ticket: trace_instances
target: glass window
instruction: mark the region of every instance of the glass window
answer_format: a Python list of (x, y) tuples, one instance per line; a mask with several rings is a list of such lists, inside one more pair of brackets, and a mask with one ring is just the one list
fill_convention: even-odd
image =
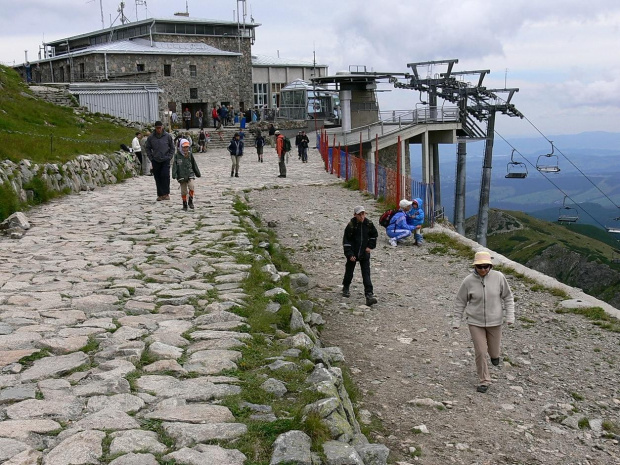
[(267, 102), (268, 94), (268, 83), (256, 83), (253, 85), (254, 89), (254, 107), (260, 107), (264, 106)]
[(137, 64), (137, 71), (140, 72), (144, 72), (145, 70), (145, 64)]
[(198, 89), (196, 88), (190, 88), (190, 99), (198, 99)]
[(196, 65), (189, 65), (190, 76), (192, 77), (196, 77), (197, 75), (197, 70)]
[(169, 64), (164, 64), (164, 76), (171, 76), (171, 65)]

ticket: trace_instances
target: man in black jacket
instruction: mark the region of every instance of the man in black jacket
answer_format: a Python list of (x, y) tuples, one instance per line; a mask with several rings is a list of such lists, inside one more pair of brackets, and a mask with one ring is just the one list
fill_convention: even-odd
[(376, 247), (378, 233), (373, 223), (366, 218), (365, 210), (363, 206), (356, 206), (354, 209), (354, 216), (347, 225), (344, 232), (343, 241), (344, 254), (347, 258), (343, 283), (342, 295), (345, 297), (350, 297), (349, 287), (352, 280), (356, 263), (359, 261), (363, 280), (366, 301), (366, 305), (370, 306), (377, 303), (377, 300), (373, 293), (373, 288), (370, 276), (370, 251)]
[(175, 152), (175, 148), (172, 136), (163, 129), (163, 125), (161, 121), (155, 121), (155, 132), (149, 136), (145, 145), (147, 158), (151, 161), (153, 174), (156, 183), (157, 193), (157, 201), (166, 200), (170, 200), (170, 162)]

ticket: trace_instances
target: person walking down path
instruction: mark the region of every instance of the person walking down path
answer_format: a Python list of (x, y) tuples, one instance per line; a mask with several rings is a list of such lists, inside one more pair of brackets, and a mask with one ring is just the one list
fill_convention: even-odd
[(425, 214), (423, 208), (422, 209), (423, 202), (421, 198), (416, 198), (411, 201), (412, 205), (408, 212), (406, 213), (408, 225), (414, 227), (413, 233), (415, 241), (413, 245), (420, 246), (423, 241), (423, 237), (421, 233), (423, 222), (424, 224)]
[(407, 213), (410, 209), (413, 203), (403, 198), (399, 203), (399, 210), (391, 219), (389, 224), (386, 229), (386, 233), (390, 239), (389, 242), (392, 247), (396, 247), (398, 242), (403, 240), (411, 235), (415, 227), (411, 226), (407, 223)]
[(274, 136), (275, 134), (276, 140), (276, 152), (278, 156), (279, 174), (278, 178), (286, 178), (287, 172), (285, 160), (286, 152), (285, 150), (284, 137), (279, 131), (275, 131)]
[(189, 108), (186, 108), (182, 115), (184, 122), (186, 130), (190, 131), (191, 121), (191, 113), (189, 110)]
[(260, 131), (258, 131), (255, 137), (255, 146), (257, 151), (258, 161), (262, 163), (263, 161), (263, 151), (265, 143), (265, 139), (262, 135)]
[(342, 292), (343, 297), (350, 297), (350, 287), (353, 277), (355, 266), (359, 261), (364, 287), (364, 292), (366, 300), (366, 305), (370, 306), (377, 303), (377, 299), (374, 295), (370, 274), (370, 253), (372, 249), (376, 248), (378, 233), (376, 227), (366, 216), (365, 208), (357, 205), (354, 209), (354, 217), (350, 220), (345, 229), (343, 237), (343, 248), (346, 261)]
[(162, 121), (155, 121), (155, 131), (147, 140), (145, 146), (147, 156), (151, 162), (157, 190), (157, 201), (165, 200), (169, 200), (170, 188), (170, 162), (174, 155), (175, 149), (174, 142), (172, 136), (164, 130)]
[(485, 393), (492, 382), (487, 363), (487, 353), (490, 357), (493, 366), (499, 365), (503, 317), (505, 311), (505, 324), (512, 325), (515, 320), (514, 297), (505, 276), (499, 271), (492, 270), (491, 256), (488, 251), (476, 252), (473, 263), (474, 269), (463, 281), (457, 294), (452, 327), (458, 329), (464, 314), (466, 319), (474, 346), (476, 368), (478, 377), (478, 392)]
[(191, 150), (190, 142), (184, 138), (181, 142), (181, 150), (175, 153), (173, 161), (172, 172), (172, 178), (177, 180), (180, 184), (183, 208), (186, 212), (188, 208), (194, 209), (194, 199), (195, 185), (194, 181), (196, 177), (202, 177)]
[(299, 147), (300, 157), (302, 161), (302, 163), (307, 163), (309, 142), (310, 143), (309, 139), (304, 130), (303, 132), (302, 130), (299, 143)]
[(227, 149), (230, 154), (232, 163), (231, 170), (231, 177), (239, 177), (239, 170), (240, 160), (243, 155), (244, 143), (240, 138), (240, 133), (235, 133)]

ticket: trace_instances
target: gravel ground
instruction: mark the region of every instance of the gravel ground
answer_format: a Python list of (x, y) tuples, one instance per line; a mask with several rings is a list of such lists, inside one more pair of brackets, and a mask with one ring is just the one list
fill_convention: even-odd
[[(250, 202), (266, 222), (275, 221), (280, 244), (289, 249), (291, 261), (303, 267), (315, 286), (310, 295), (322, 303), (326, 324), (321, 335), (325, 346), (340, 345), (361, 395), (358, 407), (363, 422), (369, 415), (380, 420), (384, 428), (374, 427), (371, 440), (386, 444), (391, 450), (391, 460), (429, 464), (620, 464), (619, 438), (601, 428), (613, 425), (620, 430), (620, 393), (616, 383), (619, 377), (620, 349), (618, 335), (594, 325), (582, 316), (555, 313), (560, 299), (545, 292), (531, 291), (531, 285), (508, 275), (516, 300), (516, 324), (504, 330), (502, 363), (492, 371), (495, 382), (486, 394), (477, 394), (473, 347), (465, 324), (457, 332), (450, 329), (448, 319), (458, 287), (470, 269), (470, 260), (453, 255), (433, 253), (434, 245), (389, 247), (383, 228), (378, 225), (379, 212), (373, 200), (337, 186), (297, 186), (249, 192)], [(381, 235), (372, 258), (372, 277), (379, 303), (371, 308), (364, 306), (362, 279), (357, 270), (348, 300), (340, 296), (344, 264), (341, 241), (344, 228), (355, 205), (364, 204)], [(425, 425), (428, 432), (416, 433), (415, 426)], [(415, 399), (433, 399), (417, 403)]]

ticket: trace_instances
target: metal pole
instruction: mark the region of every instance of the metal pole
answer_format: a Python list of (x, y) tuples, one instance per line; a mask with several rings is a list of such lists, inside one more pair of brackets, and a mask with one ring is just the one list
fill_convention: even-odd
[(487, 128), (487, 135), (485, 147), (485, 155), (483, 165), (478, 214), (477, 222), (476, 241), (485, 247), (487, 243), (488, 215), (491, 183), (492, 157), (494, 137), (495, 111), (493, 108), (489, 114)]
[(465, 227), (464, 225), (465, 215), (466, 173), (466, 142), (462, 142), (458, 144), (457, 155), (457, 170), (456, 175), (455, 198), (454, 220), (454, 224), (458, 233), (464, 236), (465, 234)]
[(379, 151), (378, 144), (378, 135), (375, 135), (375, 154), (374, 179), (374, 195), (375, 199), (378, 198), (378, 155)]
[(396, 201), (398, 202), (401, 198), (401, 156), (402, 158), (401, 149), (401, 136), (398, 136), (397, 149), (397, 159), (396, 170), (397, 174), (396, 183)]

